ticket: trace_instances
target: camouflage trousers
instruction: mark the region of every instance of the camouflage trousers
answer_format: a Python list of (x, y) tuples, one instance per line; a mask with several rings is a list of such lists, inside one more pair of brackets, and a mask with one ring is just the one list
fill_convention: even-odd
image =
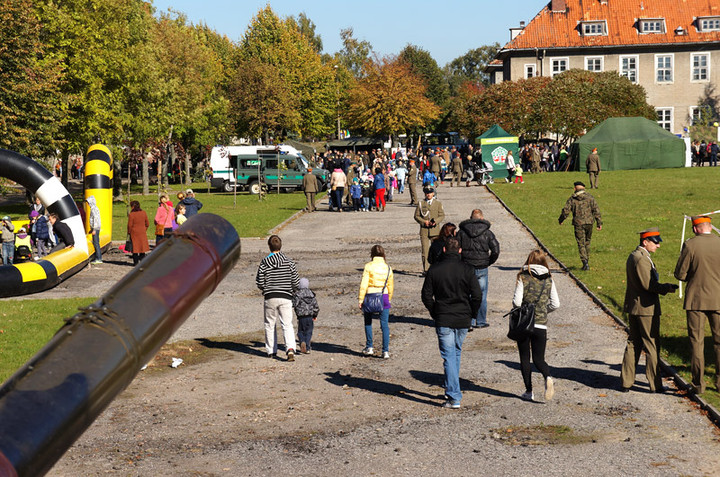
[(590, 246), (593, 229), (593, 224), (586, 224), (584, 225), (576, 225), (574, 231), (575, 229), (575, 236), (581, 261), (584, 262), (589, 262)]

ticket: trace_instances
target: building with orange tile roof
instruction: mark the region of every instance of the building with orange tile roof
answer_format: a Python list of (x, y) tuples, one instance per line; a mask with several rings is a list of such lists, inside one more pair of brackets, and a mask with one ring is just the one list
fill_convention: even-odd
[(494, 82), (516, 80), (533, 76), (553, 76), (569, 69), (578, 68), (593, 71), (615, 71), (646, 88), (648, 103), (655, 107), (659, 125), (679, 135), (699, 117), (699, 104), (709, 88), (720, 86), (720, 0), (551, 0), (525, 27), (522, 21), (520, 28), (511, 28), (511, 40), (501, 50), (487, 69)]

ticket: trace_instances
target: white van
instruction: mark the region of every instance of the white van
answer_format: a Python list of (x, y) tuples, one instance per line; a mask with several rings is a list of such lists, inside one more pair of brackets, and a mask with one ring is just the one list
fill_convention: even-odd
[[(301, 190), (303, 177), (308, 171), (309, 163), (299, 150), (287, 145), (274, 146), (216, 146), (211, 150), (210, 165), (212, 169), (211, 186), (230, 193), (235, 186), (249, 189), (251, 193), (256, 194), (260, 193), (260, 181), (263, 180), (269, 188), (279, 188), (287, 190)], [(319, 179), (321, 188), (325, 188), (329, 177), (329, 172), (322, 169), (315, 169), (311, 172)], [(235, 177), (232, 176), (235, 169)]]

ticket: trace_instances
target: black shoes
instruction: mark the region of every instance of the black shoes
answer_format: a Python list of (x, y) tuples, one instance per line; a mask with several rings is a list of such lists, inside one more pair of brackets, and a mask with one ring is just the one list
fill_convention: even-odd
[(581, 269), (581, 270), (585, 271), (589, 270), (589, 265), (587, 261), (583, 261), (583, 265)]

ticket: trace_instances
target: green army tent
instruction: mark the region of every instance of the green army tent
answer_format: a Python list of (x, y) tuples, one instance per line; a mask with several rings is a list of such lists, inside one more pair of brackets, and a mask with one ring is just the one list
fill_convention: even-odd
[(640, 117), (608, 118), (575, 142), (579, 170), (586, 171), (585, 161), (593, 148), (597, 147), (602, 170), (652, 169), (657, 168), (684, 167), (685, 163), (685, 145), (684, 141), (661, 127), (656, 122)]
[(516, 164), (518, 163), (518, 137), (509, 134), (496, 124), (475, 139), (475, 144), (482, 148), (482, 161), (491, 164), (493, 168), (491, 175), (494, 178), (507, 177), (506, 158), (508, 151), (512, 151)]

